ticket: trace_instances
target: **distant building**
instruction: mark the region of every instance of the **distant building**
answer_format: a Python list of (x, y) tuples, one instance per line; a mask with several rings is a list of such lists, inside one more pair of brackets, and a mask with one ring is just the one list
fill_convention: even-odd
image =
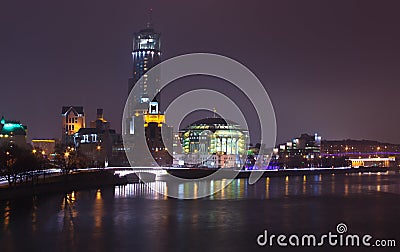
[(389, 167), (393, 165), (396, 160), (395, 161), (395, 157), (385, 158), (376, 157), (374, 158), (357, 158), (349, 159), (351, 163), (351, 166), (355, 168), (364, 167)]
[[(133, 45), (133, 50), (132, 54), (133, 60), (133, 77), (129, 81), (129, 94), (135, 84), (139, 86), (139, 92), (134, 94), (134, 101), (138, 104), (145, 104), (142, 108), (147, 109), (149, 101), (150, 103), (149, 97), (153, 96), (157, 93), (159, 88), (157, 83), (153, 82), (159, 80), (149, 80), (146, 75), (146, 72), (150, 70), (154, 66), (161, 62), (161, 48), (160, 33), (155, 32), (155, 30), (148, 23), (148, 27), (134, 34)], [(143, 81), (138, 82), (143, 75)]]
[(184, 160), (177, 160), (178, 164), (183, 163), (189, 166), (193, 166), (213, 168), (240, 168), (244, 165), (244, 161), (246, 154), (246, 149), (249, 136), (247, 131), (241, 128), (241, 126), (237, 123), (219, 118), (207, 118), (195, 122), (181, 131), (181, 139), (184, 155), (177, 155), (178, 159), (184, 158)]
[(122, 137), (115, 130), (110, 128), (110, 123), (105, 120), (103, 114), (103, 109), (97, 109), (97, 115), (96, 119), (90, 123), (91, 128), (80, 128), (73, 136), (73, 140), (76, 149), (79, 154), (85, 158), (89, 166), (102, 167), (110, 165), (108, 164), (116, 165), (120, 165), (120, 163), (116, 162), (117, 157), (115, 157), (114, 146), (118, 145), (122, 143)]
[[(151, 75), (147, 75), (148, 71), (161, 62), (161, 35), (153, 29), (150, 23), (145, 28), (134, 34), (132, 55), (133, 59), (133, 69), (132, 78), (129, 79), (129, 94), (134, 87), (135, 91), (132, 95), (132, 99), (128, 102), (129, 117), (124, 123), (126, 129), (123, 133), (125, 137), (125, 150), (130, 160), (130, 163), (136, 166), (150, 166), (155, 165), (168, 166), (172, 165), (172, 157), (169, 153), (169, 150), (172, 154), (173, 142), (172, 128), (165, 124), (165, 115), (159, 111), (160, 100), (159, 93), (159, 81), (160, 77), (158, 72)], [(147, 157), (148, 152), (143, 148), (147, 147), (153, 157)]]
[[(155, 97), (159, 90), (159, 74), (155, 73), (150, 76), (146, 74), (150, 69), (161, 62), (161, 48), (160, 33), (158, 33), (148, 24), (147, 28), (141, 30), (134, 34), (132, 55), (133, 59), (133, 67), (132, 78), (129, 79), (128, 86), (128, 95), (135, 86), (135, 93), (133, 93), (133, 97), (129, 101), (128, 106), (130, 118), (125, 122), (127, 131), (123, 133), (127, 135), (134, 136), (143, 134), (144, 126), (143, 115), (148, 109), (151, 97)], [(160, 100), (153, 99), (151, 100), (160, 102)]]
[(103, 114), (103, 109), (97, 109), (96, 118), (96, 120), (90, 122), (90, 128), (96, 128), (109, 129), (110, 127), (110, 123), (105, 120)]
[(66, 145), (71, 144), (73, 144), (73, 138), (74, 134), (78, 132), (81, 128), (85, 128), (86, 123), (85, 118), (84, 110), (82, 106), (64, 106), (61, 113), (62, 119), (62, 143)]
[[(160, 39), (161, 35), (154, 30), (149, 22), (146, 28), (134, 34), (133, 43), (133, 52), (132, 50), (133, 65), (132, 78), (129, 79), (128, 84), (128, 95), (135, 86), (135, 92), (129, 102), (128, 107), (131, 118), (126, 121), (128, 132), (124, 132), (124, 133), (132, 136), (136, 134), (143, 134), (143, 115), (147, 110), (149, 106), (150, 100), (153, 97), (159, 92), (159, 73), (153, 73), (150, 77), (146, 74), (150, 69), (161, 62), (161, 41)], [(160, 102), (160, 100), (152, 99), (152, 100)]]
[[(382, 143), (377, 141), (365, 140), (355, 140), (347, 139), (345, 140), (328, 140), (322, 141), (322, 146), (321, 155), (326, 159), (331, 159), (346, 158), (351, 160), (352, 166), (387, 166), (385, 165), (394, 166), (398, 166), (400, 158), (400, 144)], [(389, 160), (390, 161), (385, 163), (384, 160)], [(381, 160), (375, 159), (377, 158), (381, 158)], [(356, 159), (360, 159), (357, 162)]]
[(158, 109), (158, 102), (149, 102), (149, 110), (144, 115), (144, 122), (145, 134), (147, 145), (151, 153), (154, 160), (161, 166), (171, 166), (173, 162), (172, 161), (172, 155), (169, 154), (173, 152), (173, 132), (172, 128), (165, 124), (165, 115), (160, 113)]
[(282, 168), (299, 168), (314, 167), (318, 167), (322, 166), (320, 161), (321, 155), (321, 137), (317, 133), (313, 135), (306, 134), (302, 134), (299, 138), (295, 138), (287, 143), (278, 145), (273, 151), (274, 155), (272, 161), (276, 165), (278, 165)]
[(363, 140), (354, 140), (349, 139), (345, 140), (328, 140), (322, 141), (322, 148), (321, 152), (323, 156), (347, 156), (352, 158), (365, 157), (372, 157), (381, 156), (381, 157), (400, 154), (400, 145), (396, 144), (386, 143), (382, 143), (377, 141)]
[(50, 155), (54, 153), (55, 152), (55, 148), (56, 142), (54, 139), (32, 139), (32, 145), (35, 152), (41, 152), (41, 154), (46, 156), (50, 158)]
[(293, 139), (293, 140), (284, 144), (279, 145), (279, 149), (277, 150), (280, 156), (286, 156), (290, 157), (297, 156), (305, 156), (311, 158), (316, 157), (314, 156), (319, 156), (321, 151), (321, 136), (320, 136), (316, 133), (315, 135), (303, 134), (298, 138)]
[(19, 121), (6, 121), (3, 116), (0, 121), (0, 145), (5, 144), (15, 144), (21, 147), (26, 147), (30, 146), (26, 143), (27, 128), (24, 124), (23, 126)]

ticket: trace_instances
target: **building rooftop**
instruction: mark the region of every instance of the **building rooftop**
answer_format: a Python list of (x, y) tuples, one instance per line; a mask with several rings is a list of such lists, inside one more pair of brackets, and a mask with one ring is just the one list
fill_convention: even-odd
[(26, 131), (27, 127), (21, 124), (20, 122), (16, 121), (6, 121), (3, 116), (0, 121), (0, 134), (3, 135), (26, 135)]
[(197, 121), (189, 125), (185, 130), (212, 130), (210, 131), (219, 130), (233, 130), (231, 129), (239, 130), (243, 130), (241, 126), (237, 123), (233, 121), (224, 119), (222, 118), (206, 118)]
[(75, 113), (73, 114), (77, 114), (84, 115), (84, 111), (83, 106), (63, 106), (62, 109), (62, 114), (65, 115), (70, 111), (72, 110)]

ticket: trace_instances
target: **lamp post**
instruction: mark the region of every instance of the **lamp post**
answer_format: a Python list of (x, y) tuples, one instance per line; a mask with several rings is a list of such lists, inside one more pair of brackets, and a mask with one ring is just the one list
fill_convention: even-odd
[(97, 155), (95, 156), (97, 157), (95, 161), (96, 165), (96, 167), (99, 167), (100, 165), (100, 161), (99, 163), (100, 158), (101, 154), (100, 156), (102, 148), (101, 145), (97, 145), (96, 148)]
[(378, 152), (380, 151), (381, 147), (379, 146), (375, 149), (377, 150), (376, 155), (378, 158)]
[(68, 169), (69, 163), (69, 158), (70, 154), (67, 150), (64, 155), (65, 161), (65, 165), (64, 169), (66, 174), (70, 173), (69, 172), (69, 167)]

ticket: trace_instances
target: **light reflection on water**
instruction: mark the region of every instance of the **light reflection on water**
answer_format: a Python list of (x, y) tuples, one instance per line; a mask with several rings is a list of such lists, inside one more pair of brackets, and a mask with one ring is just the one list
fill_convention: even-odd
[(8, 230), (8, 226), (10, 221), (10, 209), (11, 211), (10, 205), (10, 201), (7, 201), (6, 204), (4, 211), (4, 215), (3, 219), (4, 225), (3, 229), (6, 230)]
[[(141, 198), (157, 200), (166, 200), (168, 197), (150, 189), (155, 186), (159, 192), (166, 192), (176, 190), (178, 195), (182, 198), (200, 193), (198, 188), (205, 188), (199, 186), (199, 183), (206, 184), (207, 190), (212, 191), (216, 188), (223, 188), (219, 191), (211, 195), (206, 199), (213, 200), (236, 200), (248, 198), (266, 199), (275, 198), (281, 198), (287, 196), (294, 196), (305, 195), (310, 196), (333, 195), (339, 195), (346, 196), (363, 193), (368, 191), (389, 192), (400, 194), (400, 188), (395, 184), (389, 187), (388, 180), (381, 177), (388, 177), (388, 174), (382, 175), (383, 174), (347, 175), (332, 175), (312, 175), (300, 177), (298, 176), (273, 177), (261, 178), (255, 185), (250, 185), (247, 179), (238, 179), (234, 180), (225, 188), (226, 180), (213, 180), (198, 182), (189, 182), (181, 183), (175, 188), (168, 188), (167, 183), (160, 181), (152, 182), (152, 187), (142, 183), (131, 184), (115, 187), (114, 194), (114, 198)], [(266, 188), (260, 191), (259, 188)]]
[[(250, 242), (263, 227), (290, 232), (301, 231), (306, 227), (324, 231), (342, 221), (357, 229), (356, 223), (360, 224), (358, 231), (369, 232), (368, 226), (384, 238), (389, 224), (398, 227), (399, 219), (388, 219), (391, 212), (398, 210), (400, 190), (400, 176), (396, 174), (356, 174), (354, 175), (316, 175), (292, 177), (269, 177), (260, 179), (256, 184), (250, 185), (246, 179), (237, 179), (224, 188), (226, 180), (214, 180), (192, 183), (188, 182), (180, 184), (177, 188), (168, 188), (166, 183), (161, 181), (153, 182), (158, 191), (167, 192), (174, 189), (182, 196), (200, 193), (200, 183), (204, 183), (212, 191), (215, 187), (224, 189), (204, 199), (194, 200), (176, 200), (154, 191), (149, 187), (141, 183), (76, 192), (74, 191), (67, 194), (33, 198), (25, 202), (13, 201), (0, 201), (0, 243), (6, 251), (25, 250), (46, 246), (53, 251), (61, 245), (65, 251), (89, 250), (102, 251), (129, 249), (139, 246), (148, 251), (159, 251), (171, 246), (176, 250), (184, 250), (176, 244), (178, 236), (180, 243), (195, 246), (218, 246), (215, 238), (234, 250), (246, 250), (247, 246), (235, 245), (241, 241), (247, 241), (246, 234), (251, 234)], [(374, 202), (357, 200), (352, 206), (353, 199), (370, 194), (374, 195)], [(27, 243), (17, 242), (22, 235)], [(154, 243), (151, 237), (157, 237), (159, 241)], [(364, 225), (366, 217), (370, 222)], [(330, 201), (333, 196), (336, 201)]]

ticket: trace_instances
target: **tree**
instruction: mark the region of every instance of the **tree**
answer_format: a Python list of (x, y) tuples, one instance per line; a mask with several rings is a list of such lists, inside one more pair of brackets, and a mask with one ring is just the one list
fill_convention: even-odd
[(32, 177), (33, 172), (39, 168), (39, 161), (32, 152), (28, 149), (22, 148), (16, 145), (10, 143), (0, 146), (0, 167), (2, 176), (6, 176), (10, 187), (17, 185), (18, 181), (21, 183), (28, 179), (30, 177)]

